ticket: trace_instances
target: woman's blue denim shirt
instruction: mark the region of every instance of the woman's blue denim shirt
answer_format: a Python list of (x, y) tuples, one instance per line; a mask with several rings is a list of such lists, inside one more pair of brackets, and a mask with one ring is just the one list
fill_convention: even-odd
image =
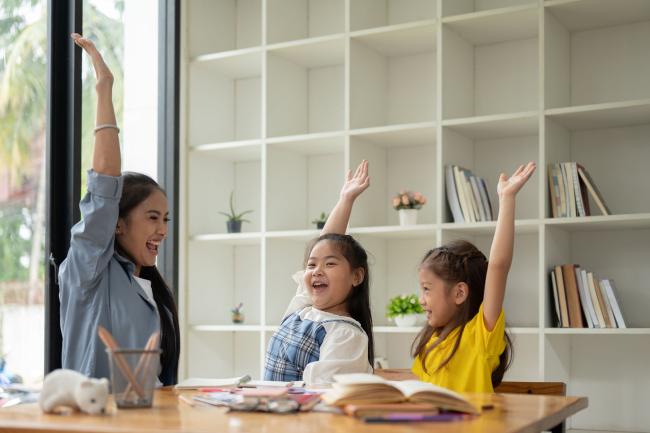
[[(110, 377), (109, 362), (105, 346), (98, 337), (97, 330), (99, 324), (110, 331), (121, 348), (144, 348), (150, 335), (160, 329), (160, 320), (155, 304), (151, 302), (139, 284), (133, 277), (135, 266), (132, 262), (116, 253), (114, 249), (115, 233), (119, 212), (119, 203), (122, 192), (123, 178), (103, 175), (90, 169), (87, 182), (88, 192), (80, 203), (82, 218), (71, 230), (70, 249), (59, 270), (60, 306), (60, 324), (63, 337), (62, 356), (62, 368), (73, 369), (91, 377)], [(164, 384), (169, 384), (172, 379), (165, 377), (172, 372), (163, 372), (160, 378)]]

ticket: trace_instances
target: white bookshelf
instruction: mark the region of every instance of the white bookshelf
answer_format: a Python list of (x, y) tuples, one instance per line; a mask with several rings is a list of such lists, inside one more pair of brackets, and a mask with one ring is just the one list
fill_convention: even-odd
[[(505, 304), (507, 321), (515, 346), (515, 358), (506, 380), (566, 381), (569, 394), (589, 396), (589, 408), (568, 421), (571, 431), (647, 431), (650, 419), (644, 403), (650, 400), (650, 378), (646, 369), (650, 353), (650, 196), (648, 166), (650, 156), (650, 0), (189, 0), (183, 4), (180, 292), (183, 351), (181, 376), (262, 375), (266, 343), (278, 326), (295, 288), (290, 276), (301, 267), (306, 243), (319, 234), (310, 221), (335, 204), (344, 173), (363, 159), (370, 160), (372, 185), (354, 207), (349, 230), (370, 252), (375, 349), (394, 368), (410, 367), (409, 348), (420, 327), (397, 328), (384, 317), (387, 299), (398, 294), (417, 291), (416, 265), (427, 250), (456, 238), (468, 239), (488, 254), (496, 223), (454, 223), (445, 200), (444, 166), (460, 164), (487, 180), (494, 209), (497, 174), (527, 160), (537, 161), (538, 171), (518, 197), (514, 259)], [(628, 329), (554, 329), (548, 272), (554, 264), (576, 262), (602, 277), (615, 279)], [(577, 160), (589, 170), (614, 215), (600, 216), (592, 201), (593, 217), (551, 219), (546, 172), (548, 162)], [(428, 199), (416, 226), (400, 227), (389, 198), (402, 188), (420, 190)], [(228, 234), (220, 211), (226, 211), (231, 190), (238, 210), (254, 209), (241, 234)], [(235, 325), (230, 322), (230, 307), (244, 301), (245, 324)]]

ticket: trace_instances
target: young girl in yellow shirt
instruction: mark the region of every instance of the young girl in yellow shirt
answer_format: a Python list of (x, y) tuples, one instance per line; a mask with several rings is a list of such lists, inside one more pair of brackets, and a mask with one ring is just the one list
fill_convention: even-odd
[(419, 266), (419, 276), (421, 291), (420, 301), (427, 315), (427, 323), (413, 343), (414, 362), (411, 370), (419, 379), (458, 391), (471, 392), (493, 392), (493, 387), (499, 384), (509, 363), (511, 344), (505, 332), (505, 319), (502, 306), (505, 292), (507, 276), (513, 257), (515, 196), (535, 171), (535, 163), (531, 162), (524, 166), (520, 166), (511, 177), (501, 174), (498, 182), (499, 210), (495, 233), (491, 248), (489, 261), (474, 245), (465, 241), (455, 241), (429, 251)]

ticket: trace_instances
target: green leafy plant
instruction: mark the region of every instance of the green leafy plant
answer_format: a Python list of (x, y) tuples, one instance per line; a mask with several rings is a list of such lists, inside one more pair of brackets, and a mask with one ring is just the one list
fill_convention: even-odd
[(314, 224), (325, 224), (327, 220), (329, 215), (327, 213), (323, 212), (321, 212), (320, 216), (317, 218), (311, 221)]
[(424, 312), (415, 294), (402, 294), (390, 299), (387, 308), (387, 317), (390, 318), (411, 314), (419, 314)]
[(233, 202), (234, 190), (230, 195), (230, 202), (229, 200), (230, 208), (230, 213), (222, 212), (218, 212), (227, 217), (229, 221), (236, 221), (251, 222), (248, 220), (243, 218), (244, 215), (248, 214), (253, 212), (253, 210), (247, 210), (238, 214), (235, 211)]

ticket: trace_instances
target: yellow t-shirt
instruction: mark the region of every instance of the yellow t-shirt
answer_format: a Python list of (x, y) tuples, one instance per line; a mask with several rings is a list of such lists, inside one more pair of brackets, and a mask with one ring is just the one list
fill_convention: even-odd
[[(423, 369), (419, 355), (414, 361), (412, 367), (412, 372), (422, 380), (460, 392), (493, 392), (491, 380), (491, 374), (499, 364), (499, 356), (504, 350), (506, 346), (505, 335), (505, 317), (502, 309), (493, 331), (487, 331), (483, 317), (483, 305), (481, 305), (478, 314), (466, 324), (460, 343), (456, 352), (449, 362), (442, 368), (436, 371), (437, 367), (446, 359), (451, 352), (460, 328), (455, 329), (435, 348), (426, 357), (427, 373)], [(428, 348), (438, 337), (434, 335), (428, 343)]]

